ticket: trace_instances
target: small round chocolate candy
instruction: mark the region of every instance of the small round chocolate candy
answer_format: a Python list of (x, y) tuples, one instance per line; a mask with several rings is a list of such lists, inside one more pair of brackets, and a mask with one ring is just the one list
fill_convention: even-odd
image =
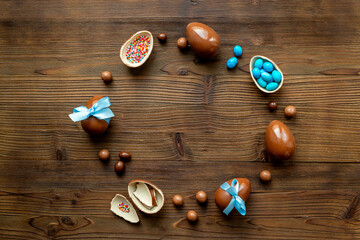
[(205, 203), (207, 200), (207, 194), (203, 191), (198, 191), (196, 194), (196, 200), (200, 203)]
[(114, 168), (115, 172), (120, 173), (122, 173), (125, 169), (125, 165), (123, 161), (119, 161), (115, 164)]
[(111, 80), (112, 82), (112, 76), (111, 72), (107, 71), (103, 71), (105, 72), (102, 72), (101, 77), (102, 80), (106, 83), (110, 82)]
[(187, 46), (187, 39), (183, 37), (182, 37), (178, 39), (177, 42), (177, 47), (181, 50), (185, 49)]
[(103, 149), (99, 151), (99, 158), (101, 161), (105, 161), (109, 160), (110, 156), (110, 154), (108, 150), (107, 149)]
[(268, 105), (269, 110), (271, 111), (275, 111), (277, 108), (277, 103), (274, 101), (270, 101)]
[(266, 183), (271, 181), (271, 173), (269, 171), (265, 170), (264, 170), (260, 172), (260, 178), (262, 182)]
[(193, 222), (197, 221), (198, 219), (198, 215), (195, 211), (191, 210), (192, 211), (188, 211), (187, 216), (188, 221)]
[(120, 159), (122, 160), (126, 160), (127, 161), (131, 159), (131, 154), (129, 152), (125, 151), (121, 151), (119, 154)]
[(173, 204), (176, 206), (178, 206), (178, 207), (183, 205), (183, 200), (182, 196), (178, 195), (174, 195), (172, 199)]
[(167, 40), (167, 35), (164, 33), (159, 33), (157, 37), (160, 42), (163, 43)]
[(288, 106), (284, 109), (284, 112), (286, 117), (291, 118), (295, 116), (296, 114), (296, 108), (294, 106), (290, 105)]

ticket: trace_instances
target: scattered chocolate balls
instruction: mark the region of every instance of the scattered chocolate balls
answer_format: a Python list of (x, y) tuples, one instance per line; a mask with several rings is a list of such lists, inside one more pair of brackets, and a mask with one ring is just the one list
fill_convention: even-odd
[(167, 35), (164, 33), (159, 33), (157, 37), (158, 39), (161, 43), (165, 43), (167, 39)]
[(198, 219), (198, 215), (195, 211), (191, 210), (192, 211), (188, 211), (187, 216), (188, 221), (193, 222), (197, 221)]
[(99, 158), (101, 161), (105, 161), (109, 160), (110, 156), (110, 154), (108, 150), (107, 149), (103, 149), (99, 151)]
[(121, 151), (119, 154), (120, 159), (125, 161), (129, 161), (131, 158), (131, 154), (129, 152), (125, 151)]
[(105, 83), (108, 83), (112, 81), (112, 76), (111, 72), (107, 71), (104, 71), (103, 73), (102, 71), (101, 78)]
[(277, 108), (277, 103), (274, 101), (270, 101), (268, 105), (268, 107), (271, 112), (276, 110)]
[(182, 37), (178, 39), (177, 42), (177, 47), (181, 50), (185, 49), (187, 46), (187, 39), (183, 37)]
[(260, 178), (263, 183), (267, 183), (271, 181), (271, 173), (268, 171), (266, 170), (264, 170), (260, 172)]
[(196, 194), (196, 198), (197, 202), (202, 203), (200, 204), (207, 202), (207, 194), (203, 191), (198, 191)]
[(114, 168), (115, 172), (119, 174), (124, 172), (125, 168), (125, 165), (123, 161), (119, 161), (115, 164)]
[(288, 106), (284, 109), (284, 113), (287, 118), (291, 118), (295, 116), (296, 114), (296, 108), (294, 106), (290, 105)]
[(183, 200), (182, 196), (178, 195), (174, 195), (172, 199), (172, 201), (175, 206), (179, 207), (183, 205)]

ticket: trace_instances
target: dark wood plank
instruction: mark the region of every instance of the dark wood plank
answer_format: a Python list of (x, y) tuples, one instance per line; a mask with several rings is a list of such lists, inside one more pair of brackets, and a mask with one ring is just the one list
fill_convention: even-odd
[[(32, 236), (37, 239), (42, 239), (48, 237), (56, 237), (56, 239), (76, 239), (103, 238), (111, 238), (142, 239), (189, 239), (193, 238), (218, 239), (231, 238), (235, 233), (237, 237), (252, 239), (258, 239), (258, 232), (262, 232), (264, 239), (273, 239), (276, 235), (276, 239), (302, 239), (311, 238), (316, 234), (317, 238), (348, 239), (355, 239), (360, 236), (358, 220), (360, 216), (358, 210), (359, 194), (351, 192), (319, 191), (301, 192), (303, 191), (252, 194), (247, 202), (248, 212), (246, 217), (241, 217), (237, 215), (226, 217), (219, 211), (212, 199), (206, 207), (199, 207), (194, 198), (194, 192), (180, 192), (185, 197), (185, 206), (181, 209), (175, 209), (170, 203), (171, 195), (167, 195), (165, 207), (160, 213), (151, 216), (140, 213), (141, 224), (130, 224), (112, 214), (109, 210), (109, 202), (114, 194), (123, 191), (116, 189), (106, 191), (84, 190), (65, 192), (59, 192), (17, 193), (4, 191), (0, 193), (0, 213), (8, 215), (3, 219), (7, 222), (5, 227), (1, 225), (0, 229), (9, 237), (25, 237)], [(195, 209), (199, 212), (200, 220), (196, 225), (189, 224), (184, 217), (189, 209)], [(170, 194), (180, 193), (174, 191), (168, 190)], [(213, 199), (213, 193), (209, 197)], [(10, 210), (8, 204), (12, 204)]]
[[(180, 134), (182, 143), (185, 148), (185, 158), (193, 161), (206, 162), (210, 160), (219, 162), (219, 153), (229, 161), (261, 161), (264, 148), (264, 136), (268, 123), (275, 119), (283, 121), (289, 126), (295, 136), (298, 150), (292, 161), (297, 162), (359, 162), (360, 151), (359, 120), (360, 109), (357, 97), (360, 88), (352, 83), (359, 80), (358, 76), (293, 76), (286, 79), (284, 90), (270, 96), (263, 96), (255, 86), (249, 76), (204, 78), (197, 76), (182, 76), (132, 77), (116, 77), (111, 86), (106, 86), (96, 77), (71, 77), (25, 76), (15, 77), (10, 80), (1, 77), (4, 91), (0, 98), (6, 105), (0, 106), (3, 127), (0, 149), (4, 157), (9, 154), (15, 160), (27, 159), (28, 151), (42, 152), (36, 159), (45, 159), (49, 156), (53, 156), (59, 146), (66, 151), (69, 159), (92, 159), (95, 145), (105, 140), (104, 147), (126, 146), (145, 161), (162, 160), (174, 160), (179, 158), (174, 151), (175, 134)], [(80, 125), (72, 122), (68, 117), (74, 107), (85, 104), (90, 97), (97, 94), (110, 96), (116, 117), (112, 121), (109, 131), (100, 141), (91, 139), (82, 130)], [(282, 111), (287, 104), (294, 104), (298, 110), (298, 115), (295, 119), (287, 120)], [(272, 99), (279, 101), (279, 109), (274, 113), (270, 113), (267, 108), (267, 102)], [(20, 146), (17, 142), (26, 140)], [(17, 116), (22, 111), (21, 119)], [(31, 141), (36, 136), (38, 141)], [(40, 144), (49, 142), (53, 144)]]

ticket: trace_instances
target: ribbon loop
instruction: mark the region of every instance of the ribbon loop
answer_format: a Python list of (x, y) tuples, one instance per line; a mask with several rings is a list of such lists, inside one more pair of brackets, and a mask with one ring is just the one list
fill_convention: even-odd
[(110, 119), (115, 116), (109, 107), (111, 106), (110, 100), (108, 97), (104, 97), (99, 100), (90, 108), (89, 109), (84, 106), (80, 106), (76, 108), (73, 109), (73, 113), (68, 116), (75, 122), (84, 120), (90, 117), (91, 116), (93, 116), (99, 119), (104, 120), (108, 123), (110, 123)]
[(223, 211), (223, 214), (224, 212), (227, 216), (234, 208), (242, 215), (244, 215), (246, 214), (246, 210), (245, 201), (238, 196), (239, 186), (239, 184), (237, 180), (235, 179), (232, 180), (231, 186), (226, 182), (220, 186), (221, 188), (222, 189), (227, 192), (232, 196), (232, 198), (228, 205)]

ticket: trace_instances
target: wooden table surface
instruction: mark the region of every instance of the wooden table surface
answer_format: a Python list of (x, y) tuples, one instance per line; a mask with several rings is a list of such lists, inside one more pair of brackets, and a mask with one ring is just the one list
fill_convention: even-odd
[[(88, 0), (14, 1), (0, 0), (0, 239), (319, 239), (360, 239), (360, 4), (359, 0), (289, 1), (246, 0), (242, 1), (160, 0), (132, 1)], [(166, 200), (163, 209), (154, 216), (139, 212), (140, 224), (130, 224), (109, 211), (111, 198), (118, 192), (128, 197), (127, 186), (132, 179), (144, 179), (152, 182), (163, 190)], [(73, 108), (84, 104), (94, 95), (109, 95), (115, 115), (106, 134), (96, 138), (90, 137), (68, 117)], [(191, 21), (200, 21), (213, 27), (221, 37), (222, 47), (217, 57), (209, 61), (199, 60), (190, 50), (182, 53), (176, 47), (176, 39), (185, 35), (185, 27)], [(130, 70), (122, 63), (118, 55), (121, 46), (134, 32), (145, 29), (151, 31), (155, 37), (160, 31), (168, 34), (168, 42), (162, 45), (156, 40), (150, 59), (142, 68)], [(234, 177), (247, 177), (252, 183), (252, 192), (247, 202), (247, 215), (224, 216), (214, 203), (215, 190), (225, 181)], [(287, 124), (295, 136), (297, 147), (295, 155), (291, 160), (276, 164), (266, 159), (264, 151), (265, 132), (269, 122), (276, 119)], [(285, 74), (285, 84), (276, 94), (263, 95), (250, 79), (248, 63), (252, 56), (260, 54), (273, 59)], [(133, 157), (123, 176), (117, 176), (112, 168), (122, 150), (130, 151)], [(236, 69), (226, 70), (226, 60), (233, 56), (232, 48), (238, 43), (245, 49)], [(199, 190), (205, 190), (210, 198), (206, 207), (196, 204), (195, 193)], [(97, 154), (102, 147), (111, 150), (111, 161), (107, 164), (100, 163)], [(273, 176), (272, 182), (266, 186), (259, 181), (259, 171), (269, 169)], [(284, 117), (283, 108), (291, 104), (297, 107), (297, 117), (289, 120)], [(191, 226), (184, 217), (190, 209), (199, 213), (199, 222)], [(105, 85), (99, 77), (103, 70), (110, 70), (115, 78), (110, 85)], [(183, 195), (185, 203), (182, 209), (176, 209), (170, 201), (174, 194)], [(278, 108), (273, 114), (268, 111), (267, 102), (277, 100)]]

